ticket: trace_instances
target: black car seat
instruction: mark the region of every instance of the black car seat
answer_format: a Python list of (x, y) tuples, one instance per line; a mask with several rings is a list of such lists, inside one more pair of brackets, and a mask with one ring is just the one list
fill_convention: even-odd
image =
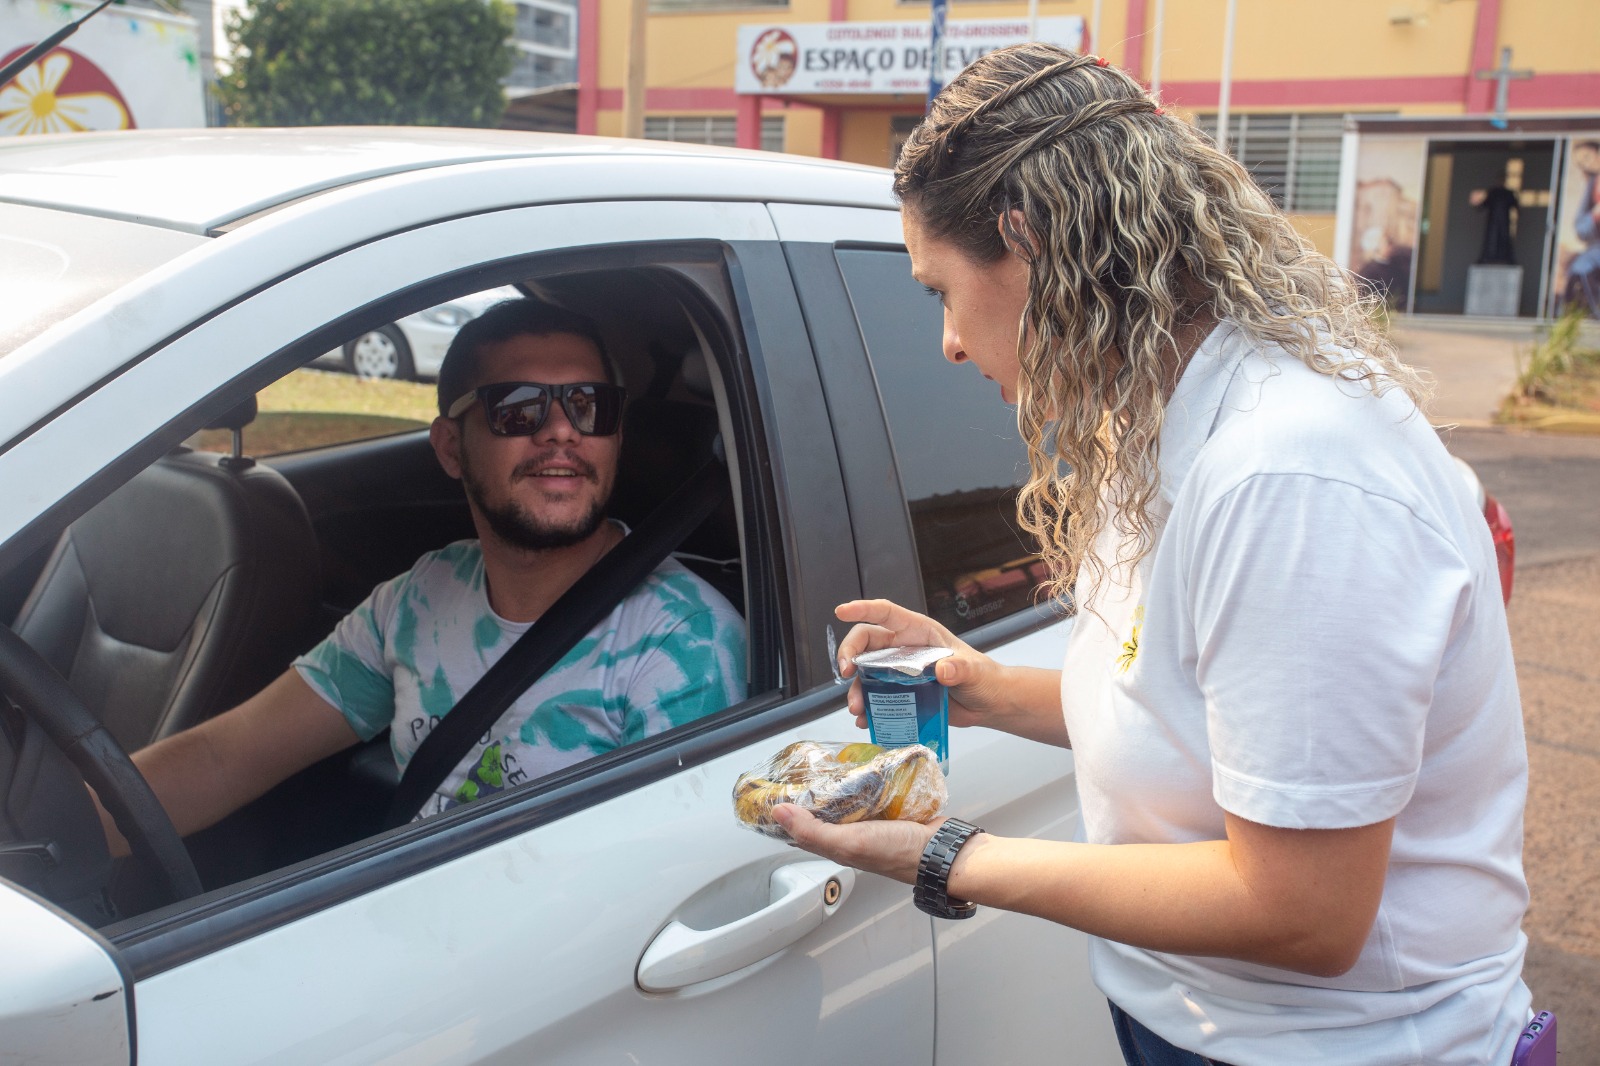
[[(624, 414), (622, 445), (610, 514), (631, 526), (636, 526), (712, 456), (719, 433), (717, 412), (713, 405), (646, 397), (630, 400)], [(674, 555), (723, 594), (742, 614), (745, 610), (741, 553), (732, 495), (685, 541)]]
[(313, 639), (320, 580), (317, 543), (304, 503), (282, 475), (239, 454), (239, 432), (256, 415), (254, 397), (211, 426), (235, 431), (234, 456), (183, 449), (157, 460), (67, 528), (18, 615), (14, 630), (48, 660), (130, 753), (247, 699), (281, 672)]

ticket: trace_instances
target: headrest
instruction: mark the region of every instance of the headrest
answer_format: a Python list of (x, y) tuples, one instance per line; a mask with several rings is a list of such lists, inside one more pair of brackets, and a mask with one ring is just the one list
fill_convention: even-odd
[(714, 406), (653, 398), (631, 399), (624, 413), (621, 451), (611, 514), (632, 526), (640, 522), (709, 459), (717, 446), (719, 427)]
[(206, 429), (238, 431), (253, 422), (258, 412), (256, 396), (252, 393), (245, 399), (206, 425)]

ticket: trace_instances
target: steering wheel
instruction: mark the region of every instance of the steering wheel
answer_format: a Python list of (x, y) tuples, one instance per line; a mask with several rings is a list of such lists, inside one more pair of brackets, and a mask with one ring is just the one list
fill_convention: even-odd
[(48, 663), (8, 627), (0, 625), (0, 690), (51, 739), (97, 794), (135, 854), (150, 864), (157, 874), (164, 904), (201, 893), (201, 882), (188, 853), (168, 814), (121, 746)]

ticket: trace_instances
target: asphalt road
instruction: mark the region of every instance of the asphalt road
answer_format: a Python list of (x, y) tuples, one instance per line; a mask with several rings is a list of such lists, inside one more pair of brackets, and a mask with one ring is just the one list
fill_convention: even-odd
[(1532, 902), (1524, 926), (1530, 941), (1525, 978), (1534, 994), (1534, 1006), (1557, 1013), (1561, 1063), (1600, 1064), (1600, 438), (1547, 436), (1515, 431), (1460, 427), (1445, 434), (1451, 450), (1472, 464), (1487, 488), (1508, 508), (1516, 533), (1517, 567), (1508, 615), (1523, 703), (1530, 769), (1524, 855)]
[(1487, 489), (1508, 508), (1515, 528), (1518, 571), (1557, 562), (1577, 560), (1600, 553), (1600, 437), (1542, 435), (1525, 431), (1458, 426), (1443, 433), (1448, 449), (1472, 465)]

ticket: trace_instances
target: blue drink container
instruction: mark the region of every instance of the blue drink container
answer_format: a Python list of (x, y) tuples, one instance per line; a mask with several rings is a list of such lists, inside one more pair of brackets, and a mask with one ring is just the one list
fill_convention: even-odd
[(855, 658), (866, 702), (869, 731), (873, 743), (886, 748), (922, 744), (934, 752), (943, 771), (948, 775), (948, 690), (934, 678), (935, 662), (953, 653), (952, 649), (931, 647), (896, 647), (866, 653)]

